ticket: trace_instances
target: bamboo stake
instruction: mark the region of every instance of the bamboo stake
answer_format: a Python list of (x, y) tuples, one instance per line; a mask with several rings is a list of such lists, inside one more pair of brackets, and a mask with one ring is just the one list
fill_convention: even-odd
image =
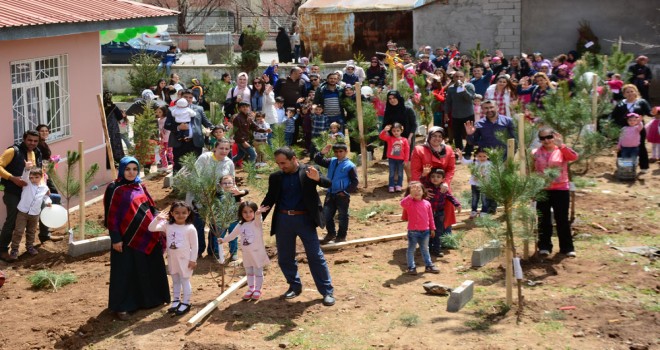
[(356, 111), (358, 123), (361, 154), (361, 158), (362, 162), (361, 167), (363, 176), (364, 188), (368, 188), (367, 165), (368, 161), (367, 155), (366, 142), (364, 136), (364, 132), (363, 111), (361, 97), (361, 82), (356, 82), (354, 86), (356, 94)]
[(594, 132), (595, 130), (595, 126), (597, 122), (598, 96), (598, 90), (597, 92), (598, 84), (598, 77), (595, 73), (592, 78), (592, 124), (594, 128)]
[(622, 38), (623, 37), (619, 36), (618, 43), (618, 51), (621, 51), (622, 43)]
[(83, 142), (81, 139), (78, 143), (78, 151), (80, 156), (78, 165), (79, 169), (80, 182), (80, 189), (79, 200), (81, 204), (79, 207), (79, 234), (80, 240), (83, 240), (85, 236), (85, 190), (86, 186), (85, 181), (85, 173), (84, 150)]
[(108, 128), (107, 127), (107, 116), (106, 116), (103, 104), (103, 99), (101, 94), (98, 94), (97, 97), (100, 113), (106, 148), (107, 155), (109, 159), (109, 162), (113, 178), (116, 179), (117, 177), (117, 171), (115, 166), (113, 153), (110, 141)]
[(190, 319), (187, 323), (190, 327), (195, 325), (214, 310), (220, 302), (226, 298), (235, 291), (243, 286), (247, 283), (247, 277), (245, 276), (235, 283), (215, 299), (208, 304), (201, 310)]
[[(506, 295), (506, 299), (507, 305), (512, 305), (513, 300), (512, 297), (512, 280), (513, 268), (512, 264), (513, 254), (513, 243), (511, 237), (507, 236), (506, 248), (505, 255), (505, 277)], [(507, 139), (507, 155), (513, 155), (515, 151), (515, 139)], [(508, 156), (507, 161), (513, 162), (513, 156)], [(506, 215), (510, 215), (512, 213), (506, 213)], [(507, 209), (511, 211), (511, 208)]]
[[(518, 116), (518, 158), (520, 162), (520, 175), (527, 176), (527, 170), (525, 134), (525, 119), (523, 113), (518, 113), (517, 118)], [(529, 256), (529, 239), (525, 238), (523, 241), (523, 258), (528, 260)]]
[(392, 90), (398, 90), (397, 82), (398, 82), (397, 76), (397, 72), (396, 63), (393, 68), (392, 77)]

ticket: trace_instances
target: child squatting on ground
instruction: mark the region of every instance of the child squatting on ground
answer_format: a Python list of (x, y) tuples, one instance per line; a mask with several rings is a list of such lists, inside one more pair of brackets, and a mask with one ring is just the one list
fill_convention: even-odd
[(243, 263), (247, 277), (248, 289), (243, 296), (243, 300), (259, 300), (262, 295), (262, 289), (264, 278), (263, 269), (270, 261), (266, 251), (263, 238), (262, 217), (262, 213), (267, 212), (270, 208), (267, 206), (258, 207), (256, 203), (249, 201), (245, 201), (240, 204), (238, 209), (239, 223), (227, 237), (220, 239), (221, 243), (228, 242), (236, 237), (240, 237), (240, 244), (243, 257)]
[(25, 245), (28, 253), (33, 256), (39, 254), (34, 245), (35, 237), (39, 228), (39, 215), (41, 211), (42, 202), (51, 207), (50, 192), (43, 178), (43, 170), (35, 166), (30, 160), (25, 163), (25, 169), (21, 178), (28, 184), (22, 188), (21, 198), (17, 207), (18, 211), (17, 213), (15, 227), (12, 236), (9, 260), (14, 261), (18, 259), (18, 252), (20, 243), (25, 232), (26, 241)]
[[(192, 291), (190, 279), (197, 264), (196, 262), (198, 255), (198, 237), (197, 232), (192, 223), (194, 218), (192, 207), (185, 202), (180, 200), (174, 202), (171, 206), (168, 212), (161, 212), (150, 224), (148, 229), (153, 232), (164, 232), (166, 236), (167, 254), (168, 269), (172, 279), (172, 287), (173, 293), (171, 306), (167, 312), (178, 316), (186, 313), (190, 310), (191, 306), (190, 302)], [(183, 298), (181, 298), (181, 292), (183, 289)]]
[(428, 192), (427, 198), (431, 205), (433, 214), (433, 219), (435, 226), (435, 232), (431, 232), (429, 243), (429, 250), (430, 254), (439, 257), (443, 257), (441, 242), (440, 236), (451, 233), (445, 228), (445, 214), (446, 202), (448, 199), (460, 214), (461, 208), (460, 202), (449, 192), (443, 192), (443, 184), (445, 180), (445, 173), (443, 169), (437, 168), (433, 168), (429, 165), (425, 165), (420, 180)]
[(414, 259), (415, 248), (418, 244), (426, 267), (424, 271), (437, 274), (441, 271), (432, 263), (430, 256), (428, 247), (430, 235), (435, 234), (435, 226), (431, 204), (426, 198), (428, 193), (420, 181), (411, 181), (406, 191), (405, 196), (400, 203), (401, 206), (407, 214), (408, 220), (408, 241), (407, 258), (408, 274), (412, 275), (416, 275), (417, 271)]

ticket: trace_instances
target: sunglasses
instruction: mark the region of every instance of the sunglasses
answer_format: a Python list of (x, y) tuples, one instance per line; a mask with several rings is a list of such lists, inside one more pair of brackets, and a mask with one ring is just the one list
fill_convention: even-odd
[(541, 141), (545, 140), (549, 140), (554, 139), (554, 135), (549, 135), (545, 136), (539, 136), (539, 140)]

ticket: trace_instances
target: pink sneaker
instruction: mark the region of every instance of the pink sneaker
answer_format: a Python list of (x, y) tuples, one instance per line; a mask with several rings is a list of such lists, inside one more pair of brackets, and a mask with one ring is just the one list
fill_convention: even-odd
[(253, 296), (254, 291), (252, 290), (247, 290), (243, 296), (242, 299), (245, 300), (250, 300)]
[(393, 193), (395, 192), (395, 188), (393, 187), (389, 187), (388, 190), (389, 193)]
[(402, 187), (400, 186), (396, 186), (395, 189), (396, 192), (402, 192)]
[(255, 290), (252, 295), (251, 298), (252, 300), (256, 300), (255, 301), (260, 299), (261, 295), (261, 294), (260, 290)]

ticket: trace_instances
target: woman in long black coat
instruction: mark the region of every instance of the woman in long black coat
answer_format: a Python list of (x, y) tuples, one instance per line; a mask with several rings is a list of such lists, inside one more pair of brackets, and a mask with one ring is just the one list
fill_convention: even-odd
[[(117, 163), (125, 156), (122, 144), (119, 123), (125, 116), (123, 111), (115, 105), (112, 99), (112, 92), (105, 90), (103, 96), (103, 100), (106, 117), (106, 121), (111, 147), (113, 154), (114, 162)], [(109, 170), (109, 164), (106, 158), (106, 166)]]
[(285, 28), (279, 26), (279, 32), (276, 38), (276, 46), (278, 54), (278, 58), (280, 63), (287, 63), (292, 61), (292, 49), (290, 40), (289, 36), (286, 32)]

